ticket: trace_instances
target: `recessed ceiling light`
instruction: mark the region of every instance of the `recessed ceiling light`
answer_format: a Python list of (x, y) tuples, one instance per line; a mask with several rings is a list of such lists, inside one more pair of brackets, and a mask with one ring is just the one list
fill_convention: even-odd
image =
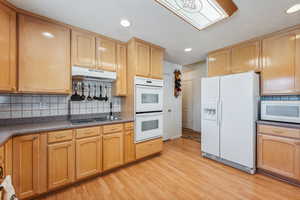
[(120, 22), (120, 24), (124, 27), (129, 27), (131, 25), (130, 21), (126, 19), (122, 19)]
[(192, 48), (185, 48), (184, 51), (187, 52), (191, 52), (192, 50)]
[(291, 14), (296, 12), (299, 11), (300, 11), (300, 4), (295, 4), (297, 5), (294, 5), (288, 9), (286, 11), (287, 14)]

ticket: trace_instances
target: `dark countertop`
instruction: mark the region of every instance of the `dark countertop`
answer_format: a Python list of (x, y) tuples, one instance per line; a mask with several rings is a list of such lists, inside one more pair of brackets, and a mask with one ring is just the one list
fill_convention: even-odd
[(127, 118), (122, 118), (124, 119), (110, 121), (90, 122), (77, 124), (73, 124), (68, 120), (55, 120), (48, 122), (26, 123), (22, 124), (12, 125), (0, 126), (0, 145), (1, 145), (9, 139), (14, 136), (29, 134), (35, 133), (48, 132), (58, 130), (69, 129), (73, 129), (85, 127), (99, 126), (104, 125), (112, 124), (130, 122), (131, 122), (135, 121), (131, 118), (125, 119)]
[(300, 129), (300, 124), (295, 123), (279, 122), (273, 121), (257, 120), (256, 124), (269, 125), (282, 127)]

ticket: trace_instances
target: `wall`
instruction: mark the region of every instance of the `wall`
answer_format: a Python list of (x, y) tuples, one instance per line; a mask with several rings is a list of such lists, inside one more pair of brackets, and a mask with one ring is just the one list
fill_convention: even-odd
[[(182, 96), (180, 96), (176, 98), (174, 95), (174, 88), (175, 82), (174, 77), (174, 73), (175, 69), (182, 70), (182, 66), (177, 64), (172, 63), (165, 61), (164, 64), (164, 97), (164, 134), (168, 133), (163, 137), (166, 139), (171, 139), (181, 137), (182, 133)], [(171, 112), (168, 112), (168, 109), (171, 109)]]
[[(86, 101), (75, 102), (69, 101), (71, 96), (63, 95), (43, 95), (21, 94), (4, 94), (0, 95), (0, 119), (28, 118), (35, 117), (57, 116), (61, 116), (70, 114), (74, 115), (81, 114), (86, 114), (105, 113), (109, 112), (109, 104), (111, 100), (113, 103), (113, 112), (121, 112), (121, 98), (111, 96), (111, 83), (105, 83), (92, 81), (89, 82), (85, 81), (85, 96), (88, 96), (88, 89), (87, 91), (88, 84), (95, 85), (99, 86), (99, 84), (108, 85), (108, 94), (109, 100), (108, 102), (92, 100), (94, 101)], [(91, 95), (93, 98), (94, 94), (94, 90), (92, 90)], [(99, 96), (99, 91), (96, 91), (96, 95)]]
[(201, 132), (201, 78), (206, 77), (207, 77), (207, 65), (206, 61), (202, 61), (194, 64), (184, 66), (183, 69), (183, 81), (192, 81), (192, 85), (193, 95), (190, 97), (186, 97), (189, 98), (194, 98), (192, 99), (193, 105), (193, 114), (192, 112), (193, 117), (192, 128), (194, 131)]

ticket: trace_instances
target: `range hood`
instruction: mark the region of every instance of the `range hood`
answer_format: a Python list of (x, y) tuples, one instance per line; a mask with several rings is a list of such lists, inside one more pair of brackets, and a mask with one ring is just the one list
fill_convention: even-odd
[(116, 72), (105, 71), (101, 70), (84, 68), (85, 67), (72, 66), (72, 78), (75, 79), (99, 79), (108, 81), (112, 81), (116, 80)]

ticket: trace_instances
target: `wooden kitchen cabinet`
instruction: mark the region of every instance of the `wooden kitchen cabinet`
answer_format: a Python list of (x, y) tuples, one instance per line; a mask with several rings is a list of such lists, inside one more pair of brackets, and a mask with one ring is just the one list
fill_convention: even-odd
[(71, 78), (70, 55), (70, 30), (63, 26), (55, 24), (32, 17), (24, 15), (19, 15), (19, 90), (20, 92), (48, 93), (59, 93), (66, 94), (70, 92)]
[(148, 77), (150, 73), (150, 47), (149, 45), (142, 42), (136, 42), (136, 63), (137, 61), (136, 68), (136, 75), (139, 76)]
[(209, 77), (216, 76), (225, 75), (230, 73), (230, 50), (228, 49), (224, 50), (223, 50), (210, 54), (208, 58), (208, 75)]
[(123, 155), (124, 157), (123, 142), (123, 132), (115, 132), (117, 133), (106, 134), (108, 135), (103, 135), (103, 169), (104, 171), (107, 170), (117, 167), (123, 164), (124, 160)]
[(136, 144), (136, 159), (140, 159), (153, 154), (161, 152), (163, 149), (163, 145), (162, 138), (157, 138), (159, 139), (155, 139), (143, 142)]
[(13, 152), (12, 145), (12, 139), (11, 139), (6, 142), (6, 143), (1, 146), (0, 147), (0, 182), (2, 182), (4, 178), (8, 175), (12, 175), (13, 174), (12, 169), (12, 157), (13, 159), (12, 150)]
[(150, 51), (151, 55), (150, 66), (150, 73), (152, 78), (159, 79), (163, 79), (163, 61), (164, 53), (163, 49), (152, 46), (151, 45)]
[(295, 72), (296, 36), (296, 32), (289, 32), (283, 34), (277, 35), (263, 40), (262, 45), (262, 91), (263, 95), (289, 94), (297, 93), (298, 88), (295, 87)]
[(72, 37), (71, 35), (72, 43), (72, 66), (74, 65), (78, 66), (91, 68), (95, 68), (95, 53), (96, 39), (94, 35), (84, 32), (80, 31), (72, 30)]
[(16, 91), (16, 39), (16, 12), (13, 10), (0, 3), (0, 28), (1, 26), (0, 33), (0, 64), (1, 68), (0, 79), (0, 91), (7, 92), (11, 92)]
[(102, 164), (102, 141), (100, 136), (96, 137), (92, 137), (88, 138), (80, 139), (76, 141), (76, 179), (79, 179), (87, 177), (98, 173), (101, 172)]
[(113, 90), (113, 94), (116, 96), (126, 96), (127, 94), (127, 49), (126, 45), (121, 44), (117, 44), (117, 56), (116, 60), (117, 64), (116, 65), (117, 79), (114, 84)]
[(135, 150), (134, 135), (134, 131), (132, 130), (127, 130), (125, 131), (124, 140), (124, 163), (128, 163), (134, 161), (135, 159)]
[(21, 199), (36, 195), (39, 191), (39, 186), (40, 156), (40, 138), (39, 134), (33, 134), (29, 135), (21, 136), (13, 138), (13, 183), (16, 190), (17, 197)]
[(70, 183), (74, 181), (75, 169), (75, 152), (74, 143), (75, 142), (71, 141), (69, 142), (65, 142), (52, 144), (48, 145), (48, 189), (50, 190)]
[(230, 69), (231, 73), (240, 73), (250, 71), (254, 71), (259, 70), (260, 56), (260, 41), (253, 41), (255, 42), (250, 42), (246, 43), (236, 46), (231, 49), (231, 62)]
[(96, 68), (99, 69), (109, 71), (116, 71), (116, 43), (114, 40), (96, 37)]
[(266, 170), (270, 172), (273, 172), (279, 175), (290, 178), (300, 181), (300, 139), (294, 139), (271, 135), (258, 134), (258, 168)]

